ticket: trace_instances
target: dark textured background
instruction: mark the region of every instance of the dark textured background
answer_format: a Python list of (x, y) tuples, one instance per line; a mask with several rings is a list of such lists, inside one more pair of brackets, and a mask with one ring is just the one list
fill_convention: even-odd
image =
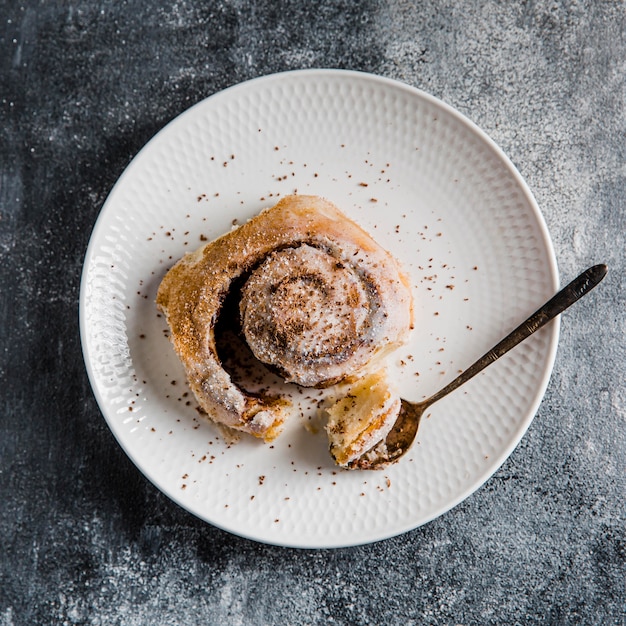
[[(29, 624), (530, 624), (626, 624), (625, 442), (626, 52), (626, 4), (610, 0), (529, 0), (521, 3), (392, 0), (388, 2), (212, 1), (0, 2), (0, 625)], [(552, 234), (563, 283), (592, 263), (606, 261), (612, 270), (602, 286), (564, 316), (555, 370), (537, 417), (513, 455), (484, 487), (446, 515), (406, 535), (368, 546), (331, 551), (300, 551), (260, 545), (219, 531), (182, 511), (145, 480), (116, 444), (93, 398), (82, 361), (77, 322), (79, 280), (87, 242), (99, 210), (116, 179), (147, 140), (186, 107), (227, 86), (265, 73), (307, 67), (336, 67), (365, 70), (405, 81), (447, 101), (480, 125), (511, 156), (535, 194)]]

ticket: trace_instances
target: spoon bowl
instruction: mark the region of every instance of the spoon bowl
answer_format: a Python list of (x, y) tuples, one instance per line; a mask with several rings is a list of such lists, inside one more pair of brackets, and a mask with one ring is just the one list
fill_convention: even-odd
[(402, 398), (398, 417), (387, 437), (349, 465), (350, 469), (381, 469), (399, 460), (411, 447), (417, 434), (421, 418), (427, 408), (465, 383), (538, 330), (586, 294), (602, 280), (608, 271), (607, 265), (599, 264), (589, 268), (567, 285), (472, 365), (439, 391), (421, 402), (411, 402)]

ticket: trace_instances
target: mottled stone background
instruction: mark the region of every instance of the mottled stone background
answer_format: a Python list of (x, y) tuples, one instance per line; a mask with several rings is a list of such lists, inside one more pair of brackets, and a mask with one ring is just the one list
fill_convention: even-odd
[[(626, 4), (614, 0), (404, 1), (211, 0), (206, 2), (118, 0), (2, 2), (0, 12), (0, 625), (29, 624), (530, 624), (626, 624), (625, 506), (626, 166)], [(185, 513), (146, 481), (118, 446), (101, 416), (89, 386), (81, 354), (77, 322), (79, 278), (90, 231), (112, 185), (145, 142), (167, 122), (203, 97), (246, 79), (276, 71), (311, 67), (342, 67), (398, 78), (442, 98), (478, 123), (509, 155), (533, 190), (552, 234), (563, 283), (592, 263), (606, 261), (612, 271), (599, 289), (565, 315), (554, 373), (535, 422), (512, 456), (485, 486), (446, 515), (406, 535), (373, 545), (332, 551), (300, 551), (259, 545), (218, 530)]]

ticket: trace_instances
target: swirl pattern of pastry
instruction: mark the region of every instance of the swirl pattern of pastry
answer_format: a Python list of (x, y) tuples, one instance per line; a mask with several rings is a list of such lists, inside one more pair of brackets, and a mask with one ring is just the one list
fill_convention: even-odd
[(164, 313), (170, 328), (173, 345), (185, 368), (190, 386), (202, 408), (213, 420), (269, 441), (276, 437), (289, 411), (288, 402), (283, 398), (252, 394), (237, 386), (223, 367), (216, 346), (215, 328), (225, 300), (234, 289), (239, 290), (239, 321), (242, 334), (256, 358), (282, 375), (285, 380), (309, 387), (323, 387), (357, 377), (406, 340), (412, 324), (412, 297), (407, 279), (392, 256), (378, 245), (368, 234), (329, 202), (318, 196), (288, 196), (241, 226), (182, 258), (164, 277), (157, 294), (157, 305)]

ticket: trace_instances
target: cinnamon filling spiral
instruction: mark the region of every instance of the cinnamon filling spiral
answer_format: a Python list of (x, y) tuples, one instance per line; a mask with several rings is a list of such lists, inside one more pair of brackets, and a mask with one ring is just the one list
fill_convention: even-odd
[(294, 382), (304, 386), (326, 386), (344, 378), (347, 372), (359, 370), (371, 356), (368, 349), (378, 306), (373, 292), (353, 266), (346, 265), (326, 251), (306, 244), (274, 252), (253, 272), (243, 288), (240, 304), (242, 327), (247, 342), (257, 359), (277, 369), (288, 382)]

